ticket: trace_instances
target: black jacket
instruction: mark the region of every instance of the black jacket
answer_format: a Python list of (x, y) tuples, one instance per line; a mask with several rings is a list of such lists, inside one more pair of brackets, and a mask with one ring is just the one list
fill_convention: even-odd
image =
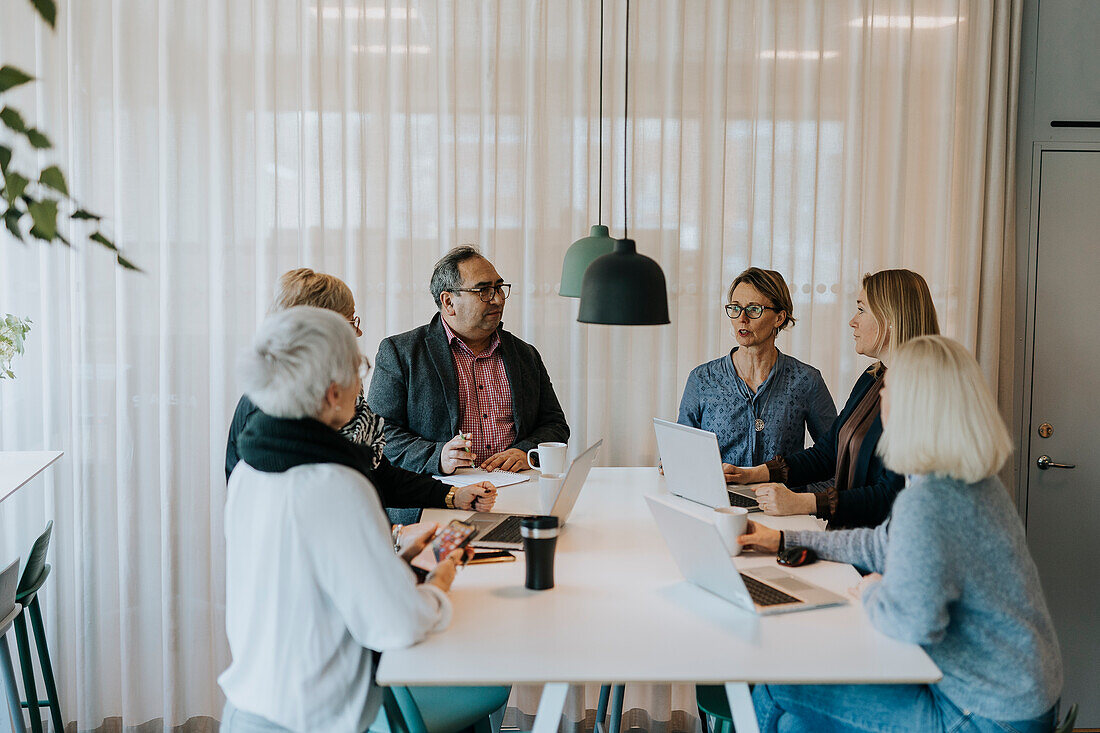
[[(875, 527), (888, 517), (895, 498), (904, 486), (904, 477), (887, 469), (876, 451), (883, 429), (881, 416), (876, 416), (862, 442), (856, 461), (854, 479), (850, 487), (838, 493), (836, 511), (829, 519), (831, 527)], [(787, 467), (787, 485), (793, 488), (819, 481), (832, 480), (835, 476), (838, 459), (838, 435), (842, 425), (846, 422), (860, 401), (876, 381), (875, 377), (866, 371), (857, 381), (843, 409), (827, 433), (808, 449), (784, 456)]]
[[(439, 472), (442, 446), (458, 434), (460, 427), (458, 380), (445, 330), (438, 312), (429, 324), (383, 340), (379, 347), (367, 399), (370, 409), (385, 419), (386, 456), (398, 466), (422, 473)], [(570, 429), (537, 349), (499, 327), (500, 349), (511, 390), (517, 438), (511, 447), (526, 451), (543, 442), (567, 442)]]
[[(378, 492), (383, 508), (407, 508), (444, 507), (444, 499), (450, 487), (428, 476), (404, 470), (393, 465), (383, 456), (375, 468), (361, 470)], [(226, 453), (226, 474), (227, 480), (240, 459), (238, 453), (238, 443), (240, 436), (253, 416), (261, 411), (246, 396), (242, 396), (233, 417), (228, 437)], [(356, 446), (363, 451), (369, 451), (369, 446)]]

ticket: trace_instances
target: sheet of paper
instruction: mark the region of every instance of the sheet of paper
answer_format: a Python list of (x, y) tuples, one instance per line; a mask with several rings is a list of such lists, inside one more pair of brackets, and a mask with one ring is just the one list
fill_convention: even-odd
[(465, 471), (461, 469), (453, 475), (438, 475), (433, 477), (451, 486), (462, 487), (481, 482), (488, 482), (499, 488), (528, 481), (530, 477), (527, 475), (502, 471), (489, 472), (480, 470)]

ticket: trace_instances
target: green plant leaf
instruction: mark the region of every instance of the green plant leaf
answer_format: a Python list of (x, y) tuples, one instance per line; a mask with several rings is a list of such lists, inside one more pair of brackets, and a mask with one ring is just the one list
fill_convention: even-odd
[(112, 251), (117, 252), (117, 248), (113, 243), (100, 232), (98, 231), (89, 236), (91, 240), (98, 243)]
[(9, 65), (0, 66), (0, 93), (34, 80), (32, 76), (15, 67)]
[(0, 146), (0, 175), (5, 173), (10, 162), (12, 155), (11, 149), (5, 146)]
[(142, 270), (138, 267), (119, 254), (116, 258), (117, 264), (125, 269), (126, 269), (138, 272), (142, 272)]
[(41, 172), (39, 182), (67, 196), (69, 195), (64, 175), (58, 166), (50, 166)]
[(102, 217), (83, 209), (77, 209), (70, 217), (70, 219), (77, 220), (85, 220), (100, 221)]
[(58, 210), (58, 205), (56, 201), (48, 199), (29, 203), (28, 210), (33, 220), (33, 225), (30, 231), (31, 235), (46, 241), (51, 241), (56, 237), (57, 229), (56, 222)]
[(49, 24), (51, 28), (55, 28), (57, 9), (54, 0), (31, 0), (32, 4), (44, 21)]
[(4, 107), (0, 112), (0, 120), (8, 127), (16, 133), (25, 133), (27, 128), (20, 113), (11, 107)]
[(23, 194), (26, 188), (29, 183), (28, 179), (13, 170), (4, 175), (4, 196), (8, 201), (10, 205), (14, 205), (15, 201)]
[(19, 221), (22, 216), (21, 212), (13, 206), (4, 214), (4, 223), (9, 232), (20, 241), (24, 241), (22, 233), (19, 228)]
[(60, 232), (56, 232), (55, 239), (63, 243), (67, 247), (71, 248), (71, 244), (67, 238), (63, 236)]
[(52, 144), (48, 137), (35, 128), (25, 130), (25, 134), (28, 140), (35, 149), (48, 149), (52, 148)]

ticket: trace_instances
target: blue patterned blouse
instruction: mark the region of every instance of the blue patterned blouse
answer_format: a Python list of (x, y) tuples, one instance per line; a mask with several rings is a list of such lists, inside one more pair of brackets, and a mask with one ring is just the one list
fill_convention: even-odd
[[(680, 404), (678, 423), (716, 433), (723, 462), (739, 466), (756, 466), (778, 456), (802, 450), (805, 446), (805, 429), (809, 429), (811, 438), (815, 441), (829, 430), (837, 414), (831, 394), (818, 370), (781, 352), (771, 372), (754, 395), (736, 372), (730, 354), (696, 367), (689, 375)], [(763, 419), (763, 428), (759, 433), (754, 429), (757, 418)]]

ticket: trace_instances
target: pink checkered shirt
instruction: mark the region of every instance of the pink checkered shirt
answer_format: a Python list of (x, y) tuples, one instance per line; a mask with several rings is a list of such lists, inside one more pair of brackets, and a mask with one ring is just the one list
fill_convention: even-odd
[(472, 451), (476, 456), (475, 465), (508, 448), (514, 443), (517, 434), (512, 405), (512, 395), (503, 359), (498, 350), (500, 338), (495, 332), (489, 345), (482, 353), (475, 355), (464, 342), (455, 335), (445, 321), (441, 319), (448, 339), (458, 379), (460, 423), (462, 432), (471, 434)]

